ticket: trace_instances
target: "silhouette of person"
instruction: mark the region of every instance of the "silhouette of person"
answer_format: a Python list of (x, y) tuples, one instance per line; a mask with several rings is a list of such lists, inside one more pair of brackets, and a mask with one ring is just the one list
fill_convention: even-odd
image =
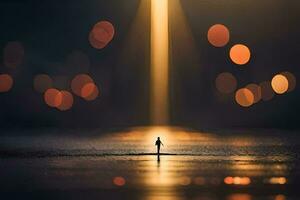
[(155, 143), (155, 144), (157, 147), (157, 153), (159, 156), (160, 152), (160, 145), (163, 145), (164, 146), (160, 139), (160, 137), (158, 137)]

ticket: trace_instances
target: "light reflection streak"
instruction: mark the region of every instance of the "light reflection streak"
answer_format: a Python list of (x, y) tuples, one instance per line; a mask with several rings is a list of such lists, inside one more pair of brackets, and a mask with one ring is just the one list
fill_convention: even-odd
[(233, 194), (228, 196), (227, 199), (228, 200), (252, 200), (252, 196), (248, 194), (239, 193), (241, 194), (236, 193), (238, 194)]
[(249, 185), (251, 183), (251, 179), (248, 177), (227, 177), (224, 179), (224, 183), (230, 185), (234, 184), (235, 185)]
[(287, 179), (284, 177), (272, 177), (266, 180), (269, 184), (273, 184), (276, 185), (274, 184), (283, 185), (287, 183)]

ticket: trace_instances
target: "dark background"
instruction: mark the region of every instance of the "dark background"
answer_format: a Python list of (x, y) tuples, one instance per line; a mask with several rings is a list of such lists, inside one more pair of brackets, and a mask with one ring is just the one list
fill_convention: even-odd
[[(150, 8), (146, 9), (143, 24), (135, 23), (140, 0), (41, 1), (2, 0), (0, 4), (0, 46), (2, 50), (9, 41), (20, 41), (25, 49), (25, 62), (16, 69), (9, 69), (1, 65), (0, 72), (12, 74), (15, 82), (13, 89), (9, 92), (0, 94), (0, 128), (5, 129), (52, 128), (104, 128), (149, 125), (149, 88)], [(237, 127), (299, 129), (298, 117), (300, 109), (299, 102), (299, 86), (291, 93), (275, 96), (271, 101), (265, 102), (261, 101), (249, 108), (244, 108), (235, 103), (233, 95), (225, 96), (217, 92), (214, 82), (217, 75), (222, 72), (227, 71), (235, 75), (238, 81), (238, 87), (243, 87), (249, 83), (259, 83), (271, 79), (277, 73), (290, 70), (298, 79), (299, 75), (300, 38), (299, 13), (300, 3), (293, 0), (267, 0), (263, 1), (243, 0), (181, 0), (182, 8), (193, 37), (195, 49), (193, 59), (186, 54), (180, 55), (181, 51), (175, 43), (182, 38), (176, 38), (176, 29), (170, 33), (171, 41), (177, 49), (171, 49), (170, 84), (170, 112), (172, 125), (185, 126), (200, 128), (233, 128)], [(100, 97), (89, 103), (75, 96), (72, 110), (62, 112), (49, 107), (43, 101), (43, 96), (33, 90), (33, 77), (40, 73), (47, 73), (53, 78), (62, 78), (68, 82), (78, 73), (89, 73), (100, 87)], [(99, 50), (92, 48), (88, 41), (88, 35), (93, 25), (101, 20), (108, 20), (114, 24), (116, 32), (114, 39), (106, 48)], [(209, 27), (217, 23), (225, 24), (230, 30), (231, 36), (229, 44), (223, 48), (215, 48), (208, 43), (206, 34)], [(240, 67), (233, 64), (228, 57), (229, 48), (236, 43), (243, 43), (250, 47), (252, 54), (251, 60), (247, 65)], [(74, 51), (84, 52), (90, 59), (89, 71), (69, 68), (65, 65), (67, 56)], [(56, 88), (70, 90), (69, 84), (57, 82)], [(142, 26), (136, 29), (137, 24)]]

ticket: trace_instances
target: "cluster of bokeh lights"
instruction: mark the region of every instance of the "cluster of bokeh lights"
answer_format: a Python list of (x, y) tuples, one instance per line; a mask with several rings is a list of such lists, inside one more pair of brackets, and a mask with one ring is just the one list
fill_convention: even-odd
[[(8, 42), (4, 48), (3, 55), (3, 61), (4, 65), (7, 69), (11, 69), (13, 70), (20, 66), (23, 62), (25, 53), (24, 54), (24, 49), (22, 44), (20, 42), (16, 41), (11, 41), (13, 42)], [(0, 74), (0, 93), (2, 93), (10, 91), (12, 88), (14, 83), (14, 79), (13, 78), (10, 74), (6, 73), (2, 73), (4, 74)]]
[[(64, 90), (59, 90), (53, 87), (53, 80), (49, 75), (45, 74), (39, 74), (34, 78), (34, 82), (33, 84), (36, 91), (43, 94), (45, 103), (52, 108), (56, 108), (61, 111), (65, 111), (71, 109), (73, 105), (74, 101), (73, 96), (71, 92)], [(70, 87), (72, 92), (79, 97), (80, 97), (87, 101), (91, 101), (96, 99), (99, 95), (99, 91), (98, 87), (92, 78), (87, 74), (78, 74), (71, 80)]]
[[(271, 81), (265, 81), (258, 84), (254, 83), (251, 83), (242, 88), (238, 88), (238, 84), (237, 80), (235, 76), (229, 72), (223, 72), (218, 75), (215, 81), (215, 84), (218, 91), (224, 94), (231, 94), (235, 92), (235, 100), (240, 106), (245, 107), (249, 107), (261, 100), (267, 101), (272, 99), (276, 93), (280, 95), (294, 90), (296, 86), (296, 79), (294, 75), (290, 72), (286, 72), (288, 71), (274, 75)], [(228, 28), (224, 25), (220, 24), (215, 24), (209, 28), (207, 36), (209, 43), (215, 47), (222, 47), (226, 46), (229, 42), (230, 38), (230, 32)], [(243, 66), (250, 62), (251, 56), (251, 50), (247, 45), (243, 44), (235, 44), (230, 48), (229, 53), (229, 57), (233, 63), (239, 66)]]
[[(53, 87), (53, 80), (49, 75), (45, 74), (40, 74), (35, 77), (34, 82), (34, 87), (37, 92), (44, 94), (44, 100), (47, 105), (51, 107), (56, 108), (61, 111), (65, 111), (71, 109), (73, 105), (74, 101), (73, 94), (87, 101), (92, 101), (96, 99), (99, 95), (99, 89), (97, 85), (91, 76), (87, 74), (82, 73), (74, 76), (70, 83), (70, 88), (73, 93), (65, 90), (59, 90)], [(108, 45), (114, 37), (115, 31), (114, 26), (110, 22), (106, 21), (98, 21), (93, 27), (89, 34), (89, 41), (91, 46), (96, 49), (102, 49)], [(80, 67), (89, 65), (89, 60), (85, 55), (80, 52), (74, 52), (69, 56), (67, 64), (73, 67)]]
[[(238, 82), (236, 77), (230, 72), (221, 72), (216, 78), (215, 82), (217, 90), (222, 93), (228, 95), (233, 94), (235, 100), (241, 107), (249, 107), (261, 100), (268, 101), (272, 99), (276, 94), (281, 95), (293, 91), (296, 86), (296, 77), (290, 72), (286, 71), (274, 75), (271, 80), (264, 81), (259, 83), (250, 83), (242, 88), (238, 88)], [(74, 99), (73, 94), (87, 101), (95, 100), (99, 95), (99, 88), (89, 74), (79, 73), (70, 81), (70, 91), (66, 90), (60, 90), (54, 87), (53, 80), (48, 74), (39, 74), (35, 76), (33, 86), (36, 91), (43, 94), (45, 103), (49, 106), (62, 111), (68, 110), (73, 107)], [(114, 26), (108, 21), (98, 21), (92, 28), (88, 37), (90, 45), (96, 49), (102, 49), (108, 45), (112, 40), (115, 34)], [(7, 43), (3, 52), (3, 62), (5, 67), (14, 69), (22, 64), (25, 55), (23, 45), (19, 42), (13, 41)], [(208, 40), (210, 44), (217, 48), (224, 47), (230, 42), (230, 31), (224, 24), (215, 24), (209, 28), (207, 35)], [(231, 46), (228, 53), (231, 61), (238, 66), (245, 66), (251, 60), (251, 50), (246, 44), (238, 43)], [(0, 75), (0, 93), (8, 92), (12, 89), (14, 82), (12, 75), (4, 73)], [(81, 67), (89, 64), (88, 58), (76, 51), (68, 60), (68, 65)]]
[[(283, 94), (294, 90), (296, 83), (296, 79), (294, 75), (292, 73), (288, 72), (285, 72), (274, 75), (271, 81), (265, 81), (258, 84), (252, 83), (247, 85), (243, 88), (238, 89), (235, 94), (235, 99), (238, 104), (244, 107), (248, 107), (258, 102), (262, 99), (264, 101), (268, 101), (272, 99), (275, 95), (276, 94), (281, 95)], [(290, 76), (286, 76), (287, 73)]]
[[(73, 94), (87, 101), (94, 101), (100, 94), (99, 88), (91, 76), (86, 73), (77, 73), (69, 83), (69, 87), (65, 90), (61, 90), (55, 87), (53, 78), (46, 74), (38, 74), (34, 77), (33, 84), (34, 90), (43, 95), (43, 99), (48, 106), (52, 108), (56, 108), (61, 111), (65, 111), (72, 108), (74, 101)], [(114, 26), (109, 21), (98, 21), (93, 27), (89, 34), (89, 42), (92, 47), (96, 49), (102, 49), (108, 45), (113, 39), (115, 32)], [(23, 45), (20, 42), (15, 41), (11, 42), (8, 42), (5, 47), (3, 53), (3, 62), (6, 68), (14, 69), (22, 64), (24, 59), (25, 53)], [(79, 69), (81, 71), (87, 71), (86, 69), (90, 64), (87, 56), (79, 51), (74, 51), (67, 59), (67, 66), (71, 67), (71, 71), (75, 71)], [(13, 78), (9, 73), (0, 74), (0, 93), (8, 92), (12, 89), (14, 82)]]

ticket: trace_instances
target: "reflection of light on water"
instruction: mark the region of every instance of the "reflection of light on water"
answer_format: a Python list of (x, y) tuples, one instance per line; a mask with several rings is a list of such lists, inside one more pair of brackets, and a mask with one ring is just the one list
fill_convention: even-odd
[(150, 194), (147, 194), (149, 195), (145, 197), (142, 199), (149, 200), (182, 200), (182, 197), (177, 195), (176, 191), (171, 190), (173, 191), (164, 190), (163, 193), (157, 192), (157, 191)]
[[(273, 161), (278, 160), (286, 160), (289, 158), (285, 156), (266, 156), (262, 157), (256, 156), (242, 155), (244, 156), (230, 156), (230, 160), (235, 161), (231, 163), (230, 168), (234, 171), (234, 175), (237, 176), (265, 176), (266, 174), (270, 169), (280, 174), (285, 174), (288, 169), (287, 164), (285, 163), (278, 164), (277, 162), (273, 163)], [(254, 162), (258, 160), (268, 161), (268, 163), (263, 163), (265, 164)], [(255, 141), (252, 142), (255, 143)]]
[(247, 194), (234, 194), (230, 195), (225, 199), (230, 200), (251, 200), (252, 199), (251, 195)]
[[(130, 158), (128, 165), (121, 166), (117, 166), (118, 170), (124, 170), (124, 172), (114, 174), (115, 177), (119, 174), (126, 178), (126, 187), (140, 187), (147, 188), (145, 199), (172, 199), (176, 196), (183, 197), (181, 191), (187, 188), (197, 188), (201, 189), (219, 187), (225, 187), (224, 183), (231, 188), (242, 187), (246, 189), (251, 185), (255, 186), (256, 183), (270, 184), (269, 179), (263, 183), (265, 177), (285, 176), (289, 168), (285, 161), (291, 159), (285, 154), (276, 154), (271, 151), (266, 150), (265, 146), (286, 144), (277, 138), (259, 137), (259, 138), (247, 135), (230, 134), (225, 136), (199, 132), (177, 127), (171, 127), (157, 126), (155, 127), (141, 127), (133, 128), (110, 134), (105, 137), (98, 138), (94, 141), (100, 142), (95, 147), (99, 146), (99, 150), (107, 148), (112, 148), (107, 152), (115, 152), (123, 155), (117, 158), (125, 161)], [(154, 144), (157, 137), (161, 137), (163, 143), (162, 152), (164, 153), (179, 154), (177, 155), (161, 155), (158, 163), (156, 155), (148, 154), (157, 151)], [(237, 199), (237, 196), (228, 196), (228, 199)], [(248, 196), (244, 195), (239, 198), (247, 200)], [(231, 175), (224, 178), (224, 173)], [(136, 176), (131, 176), (133, 172)], [(130, 157), (127, 157), (127, 152)], [(137, 162), (130, 162), (134, 160)]]
[(265, 182), (269, 183), (270, 184), (276, 184), (283, 185), (287, 183), (287, 179), (284, 177), (272, 177), (270, 178), (265, 180)]
[(285, 195), (276, 195), (274, 199), (275, 200), (286, 200), (286, 199)]
[[(145, 196), (145, 199), (150, 200), (172, 200), (181, 199), (180, 194), (176, 191), (175, 187), (178, 182), (178, 179), (176, 175), (169, 171), (172, 171), (172, 166), (170, 166), (170, 162), (169, 162), (167, 157), (161, 156), (160, 157), (160, 161), (154, 160), (154, 159), (148, 162), (147, 163), (148, 172), (147, 173), (143, 179), (145, 185), (150, 186), (154, 190), (150, 190), (148, 194)], [(187, 183), (186, 179), (184, 183)]]
[[(287, 144), (273, 137), (265, 138), (246, 136), (235, 134), (223, 136), (190, 131), (186, 129), (167, 127), (142, 127), (109, 134), (106, 138), (96, 137), (86, 139), (82, 138), (69, 137), (59, 142), (56, 138), (48, 141), (48, 145), (52, 143), (64, 148), (70, 149), (71, 155), (81, 155), (68, 157), (50, 158), (46, 165), (47, 177), (43, 174), (34, 177), (47, 179), (47, 188), (71, 189), (76, 188), (122, 188), (122, 192), (128, 189), (132, 191), (143, 190), (141, 199), (182, 199), (188, 194), (189, 199), (214, 200), (219, 199), (215, 191), (220, 189), (223, 195), (229, 195), (221, 198), (225, 200), (241, 200), (256, 199), (256, 194), (252, 197), (246, 194), (234, 195), (230, 192), (251, 192), (258, 190), (272, 188), (276, 185), (270, 185), (270, 181), (277, 184), (285, 182), (292, 184), (294, 179), (286, 180), (292, 163), (289, 152), (281, 148), (281, 144)], [(154, 142), (157, 136), (161, 136), (166, 147), (162, 147), (164, 153), (176, 153), (180, 155), (161, 155), (159, 163), (155, 155), (146, 153), (155, 151)], [(280, 196), (272, 195), (261, 199), (280, 200), (285, 200)], [(284, 189), (281, 185), (277, 185), (279, 194)], [(40, 140), (30, 140), (31, 143), (41, 144)], [(44, 161), (41, 167), (45, 168)], [(271, 147), (267, 145), (275, 144)]]
[(169, 165), (168, 159), (166, 157), (160, 156), (160, 161), (155, 160), (155, 156), (154, 159), (151, 161), (147, 162), (147, 167), (149, 172), (146, 174), (146, 178), (144, 180), (145, 184), (151, 186), (155, 187), (168, 186), (174, 186), (176, 182), (175, 178), (172, 173), (171, 173), (168, 171), (173, 168), (170, 166)]
[(248, 177), (227, 177), (224, 179), (224, 183), (230, 185), (234, 184), (235, 185), (249, 185), (251, 183), (251, 179)]

